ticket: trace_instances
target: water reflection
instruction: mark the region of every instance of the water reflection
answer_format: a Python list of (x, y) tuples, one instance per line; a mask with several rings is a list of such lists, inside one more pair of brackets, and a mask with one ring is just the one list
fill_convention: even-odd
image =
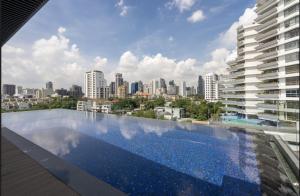
[(40, 146), (54, 154), (58, 156), (63, 156), (69, 154), (71, 150), (72, 149), (77, 147), (79, 143), (79, 138), (80, 134), (78, 132), (62, 127), (61, 126), (60, 131), (57, 131), (57, 127), (55, 130), (51, 129), (47, 129), (38, 131), (36, 131), (27, 136), (27, 138), (29, 137), (32, 142)]

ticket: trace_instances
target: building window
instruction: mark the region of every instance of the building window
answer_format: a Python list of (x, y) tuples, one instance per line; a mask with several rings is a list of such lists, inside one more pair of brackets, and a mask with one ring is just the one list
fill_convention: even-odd
[(286, 84), (287, 86), (294, 85), (299, 85), (299, 77), (297, 76), (295, 77), (286, 78)]
[(286, 91), (286, 97), (299, 97), (299, 89), (289, 89), (287, 90)]
[(286, 40), (294, 37), (299, 36), (299, 29), (297, 28), (295, 29), (294, 29), (290, 31), (285, 33), (284, 35)]
[(293, 53), (285, 55), (285, 61), (286, 63), (294, 61), (298, 61), (299, 59), (299, 54), (300, 53), (297, 52)]
[(288, 5), (290, 3), (294, 1), (295, 0), (284, 0), (284, 5)]
[(296, 40), (285, 44), (284, 47), (285, 45), (285, 51), (291, 50), (294, 49), (299, 48), (299, 42), (298, 41), (300, 40)]
[(299, 23), (299, 17), (297, 16), (295, 17), (294, 17), (284, 22), (285, 29), (286, 28), (287, 28)]
[(298, 11), (299, 11), (299, 4), (297, 4), (285, 10), (284, 11), (284, 15), (285, 17)]

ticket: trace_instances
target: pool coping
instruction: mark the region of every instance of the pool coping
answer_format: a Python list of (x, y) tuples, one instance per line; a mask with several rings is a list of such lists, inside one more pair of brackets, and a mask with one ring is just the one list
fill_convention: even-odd
[(126, 195), (126, 194), (107, 183), (98, 179), (75, 166), (63, 160), (56, 156), (33, 143), (5, 127), (1, 127), (1, 136), (3, 137), (13, 144), (27, 155), (34, 160), (44, 168), (49, 171), (52, 175), (58, 179), (81, 195), (86, 196), (111, 195)]

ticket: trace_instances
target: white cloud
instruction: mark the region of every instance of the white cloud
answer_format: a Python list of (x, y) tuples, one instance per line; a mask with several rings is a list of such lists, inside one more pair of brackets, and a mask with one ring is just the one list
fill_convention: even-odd
[(173, 41), (174, 41), (173, 35), (172, 37), (171, 35), (168, 39), (168, 41), (172, 42)]
[(236, 31), (239, 25), (247, 25), (253, 23), (255, 18), (257, 17), (255, 10), (255, 7), (252, 8), (246, 8), (243, 14), (243, 15), (239, 17), (239, 20), (234, 22), (226, 31), (221, 33), (215, 42), (216, 46), (215, 48), (211, 53), (211, 59), (203, 64), (203, 69), (202, 69), (204, 73), (211, 72), (222, 73), (226, 73), (227, 61), (232, 60), (236, 57), (236, 39), (237, 33)]
[(117, 7), (121, 10), (120, 15), (121, 16), (126, 16), (128, 14), (129, 6), (125, 5), (124, 0), (118, 0), (120, 1), (116, 4), (116, 8)]
[(180, 61), (166, 57), (159, 53), (153, 56), (146, 55), (141, 58), (138, 57), (130, 51), (126, 51), (121, 57), (117, 69), (114, 71), (123, 73), (125, 80), (133, 81), (134, 80), (142, 80), (146, 82), (156, 78), (161, 77), (167, 80), (175, 79), (177, 81), (184, 80), (190, 83), (194, 82), (197, 75), (200, 71), (198, 62), (194, 59), (189, 58), (185, 60)]
[(193, 23), (199, 22), (205, 19), (205, 17), (202, 10), (200, 10), (200, 9), (196, 11), (192, 13), (193, 14), (189, 17), (187, 19), (188, 22)]
[[(34, 87), (39, 88), (44, 87), (44, 82), (49, 81), (49, 80), (54, 82), (55, 88), (62, 88), (60, 87), (68, 88), (73, 84), (83, 84), (83, 73), (91, 68), (86, 60), (81, 55), (78, 47), (69, 40), (63, 33), (67, 30), (61, 26), (57, 31), (57, 35), (53, 35), (49, 38), (43, 38), (36, 41), (32, 44), (32, 47), (20, 48), (9, 45), (5, 45), (2, 49), (2, 67), (3, 75), (2, 80), (3, 82), (12, 83), (29, 87)], [(107, 63), (107, 59), (101, 59), (100, 57), (96, 58), (94, 64), (98, 65)]]
[(174, 7), (178, 8), (180, 12), (183, 12), (191, 9), (192, 7), (196, 2), (196, 0), (173, 0), (168, 2), (167, 1), (166, 6), (167, 8), (172, 9)]

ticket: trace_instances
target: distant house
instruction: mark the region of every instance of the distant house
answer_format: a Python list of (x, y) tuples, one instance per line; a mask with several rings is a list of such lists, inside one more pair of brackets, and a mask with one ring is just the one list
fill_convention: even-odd
[(180, 108), (166, 107), (156, 107), (154, 110), (157, 116), (163, 116), (164, 118), (169, 120), (174, 119), (180, 119), (184, 117), (185, 113), (185, 112), (184, 108)]
[(105, 104), (101, 105), (101, 113), (110, 113), (111, 111), (111, 104)]
[(31, 106), (29, 103), (25, 102), (17, 102), (17, 106), (19, 110), (25, 110), (30, 108)]
[(111, 104), (102, 104), (98, 103), (95, 101), (87, 100), (89, 101), (78, 101), (77, 104), (77, 110), (80, 111), (89, 111), (105, 113), (110, 113), (111, 111)]

